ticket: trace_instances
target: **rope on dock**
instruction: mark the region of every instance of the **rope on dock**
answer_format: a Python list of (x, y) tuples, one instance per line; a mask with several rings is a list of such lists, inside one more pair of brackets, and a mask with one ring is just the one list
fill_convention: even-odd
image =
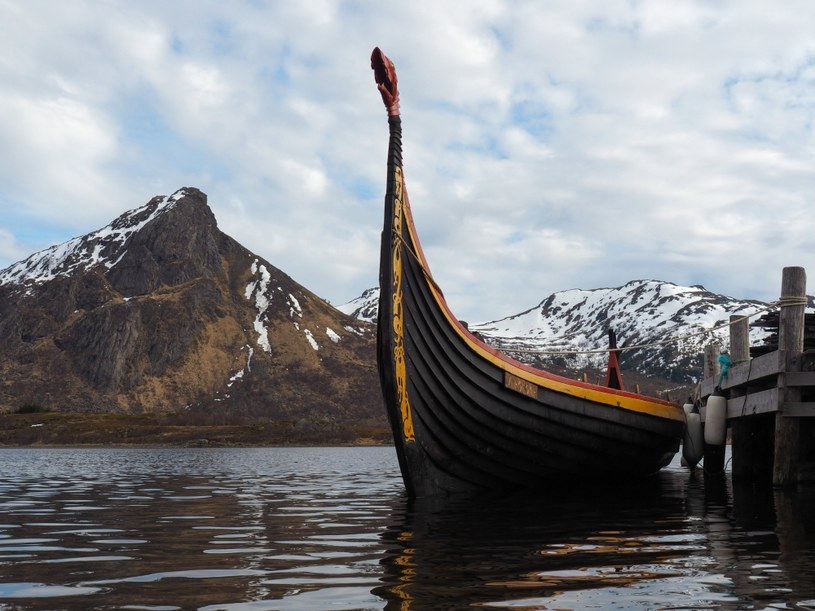
[(783, 296), (785, 297), (780, 297), (778, 301), (773, 303), (777, 303), (779, 307), (806, 306), (808, 305), (809, 301), (806, 296)]

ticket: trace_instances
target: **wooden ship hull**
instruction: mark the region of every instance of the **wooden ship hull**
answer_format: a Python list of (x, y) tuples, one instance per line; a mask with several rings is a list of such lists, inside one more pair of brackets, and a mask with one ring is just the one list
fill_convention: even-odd
[(672, 461), (684, 432), (684, 412), (679, 405), (622, 390), (618, 375), (609, 375), (611, 388), (572, 380), (527, 366), (494, 349), (475, 336), (452, 313), (430, 272), (416, 233), (405, 186), (401, 152), (401, 123), (394, 65), (376, 48), (371, 58), (378, 86), (388, 110), (390, 131), (384, 225), (381, 246), (378, 327), (378, 366), (383, 394), (405, 487), (410, 496), (426, 496), (482, 490), (530, 488), (553, 482), (639, 477), (654, 473)]

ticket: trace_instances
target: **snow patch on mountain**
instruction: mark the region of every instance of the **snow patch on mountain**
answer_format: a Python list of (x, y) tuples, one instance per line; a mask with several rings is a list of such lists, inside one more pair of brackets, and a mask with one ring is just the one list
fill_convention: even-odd
[(267, 311), (271, 303), (271, 295), (268, 290), (271, 279), (271, 275), (265, 266), (261, 264), (255, 259), (250, 268), (252, 275), (257, 277), (248, 283), (245, 289), (245, 296), (247, 300), (254, 300), (255, 307), (257, 314), (252, 326), (258, 335), (257, 343), (265, 352), (271, 354), (271, 347), (266, 326), (268, 319)]
[(319, 350), (319, 346), (316, 341), (312, 333), (309, 329), (304, 329), (304, 333), (309, 343), (314, 350), (317, 351)]
[(226, 387), (229, 388), (237, 381), (243, 379), (245, 375), (251, 373), (251, 361), (254, 354), (254, 348), (248, 344), (241, 348), (242, 353), (245, 347), (247, 351), (246, 363), (245, 366), (230, 377)]
[(123, 214), (108, 225), (92, 233), (66, 241), (33, 254), (24, 260), (13, 264), (0, 272), (0, 285), (20, 285), (41, 284), (60, 276), (65, 276), (102, 264), (108, 269), (114, 266), (126, 253), (129, 238), (172, 207), (187, 194), (186, 189), (182, 188), (169, 196), (155, 198), (146, 205)]
[(290, 294), (288, 296), (288, 302), (290, 306), (290, 317), (294, 319), (295, 315), (301, 318), (303, 317), (302, 309), (299, 302), (294, 295)]

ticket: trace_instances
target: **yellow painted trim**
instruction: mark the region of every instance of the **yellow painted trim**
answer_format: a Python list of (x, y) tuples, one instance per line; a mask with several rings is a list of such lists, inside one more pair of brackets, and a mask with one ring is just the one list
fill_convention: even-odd
[(412, 417), (412, 411), (408, 397), (406, 365), (404, 343), (404, 313), (402, 299), (402, 256), (403, 246), (402, 241), (403, 223), (405, 208), (403, 200), (404, 186), (402, 170), (398, 165), (395, 169), (395, 189), (393, 205), (394, 214), (393, 218), (392, 261), (393, 275), (392, 298), (393, 357), (394, 363), (397, 398), (401, 416), (403, 437), (406, 442), (415, 442), (415, 434)]

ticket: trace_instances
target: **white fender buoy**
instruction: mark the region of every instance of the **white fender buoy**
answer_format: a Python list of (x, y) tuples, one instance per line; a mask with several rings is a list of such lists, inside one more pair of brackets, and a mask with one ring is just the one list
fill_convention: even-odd
[(706, 408), (704, 432), (704, 440), (706, 444), (713, 445), (724, 445), (726, 441), (726, 426), (727, 400), (721, 393), (716, 392), (708, 398)]
[(701, 415), (697, 412), (686, 413), (686, 426), (682, 446), (682, 456), (683, 460), (690, 469), (693, 469), (702, 458), (704, 454), (704, 435), (701, 420)]

